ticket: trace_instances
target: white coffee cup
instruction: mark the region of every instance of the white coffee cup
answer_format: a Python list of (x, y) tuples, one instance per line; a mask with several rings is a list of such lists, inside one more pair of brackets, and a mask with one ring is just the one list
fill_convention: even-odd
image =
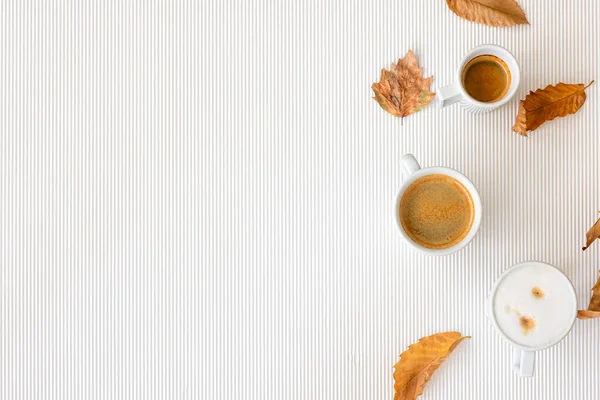
[[(475, 113), (479, 113), (488, 112), (496, 109), (510, 101), (516, 95), (520, 82), (520, 72), (519, 65), (515, 57), (509, 51), (502, 47), (495, 45), (484, 45), (473, 48), (462, 59), (458, 66), (456, 74), (456, 82), (438, 89), (437, 96), (440, 107), (445, 107), (458, 102), (469, 111)], [(496, 102), (481, 102), (476, 100), (468, 94), (462, 84), (462, 73), (465, 66), (473, 59), (482, 55), (492, 55), (497, 57), (504, 61), (510, 70), (511, 78), (510, 86), (506, 95)]]
[[(487, 301), (486, 310), (489, 319), (496, 330), (513, 348), (513, 357), (512, 366), (514, 371), (521, 376), (526, 377), (532, 377), (534, 374), (535, 360), (535, 352), (546, 349), (555, 345), (564, 339), (571, 330), (575, 321), (577, 313), (576, 306), (577, 302), (575, 290), (569, 278), (559, 269), (549, 264), (537, 261), (528, 261), (514, 265), (503, 273), (495, 283)], [(564, 292), (565, 296), (555, 299), (563, 304), (567, 304), (566, 309), (572, 308), (562, 321), (560, 326), (557, 326), (557, 330), (565, 333), (556, 335), (556, 338), (546, 343), (538, 345), (523, 345), (510, 338), (508, 334), (502, 329), (495, 311), (495, 298), (505, 278), (514, 273), (519, 269), (529, 268), (533, 266), (537, 268), (552, 268), (553, 281), (560, 282), (560, 289)], [(552, 317), (552, 324), (559, 323), (558, 310), (549, 305), (541, 307), (554, 313)], [(510, 302), (519, 302), (515, 295)], [(515, 276), (514, 278), (521, 282), (521, 277)], [(512, 312), (512, 310), (506, 312)]]
[[(445, 167), (430, 167), (422, 169), (415, 158), (412, 154), (406, 154), (401, 159), (401, 163), (407, 176), (398, 194), (396, 203), (395, 212), (397, 222), (402, 236), (406, 241), (410, 245), (424, 253), (431, 255), (445, 255), (453, 253), (463, 248), (473, 239), (477, 232), (481, 223), (482, 215), (482, 204), (478, 193), (472, 182), (465, 176), (459, 172), (453, 169)], [(405, 231), (402, 225), (399, 214), (399, 208), (402, 197), (408, 187), (419, 178), (432, 174), (440, 174), (448, 176), (460, 182), (468, 191), (473, 201), (474, 213), (474, 218), (469, 232), (461, 241), (453, 246), (442, 249), (431, 249), (423, 246), (413, 241)]]

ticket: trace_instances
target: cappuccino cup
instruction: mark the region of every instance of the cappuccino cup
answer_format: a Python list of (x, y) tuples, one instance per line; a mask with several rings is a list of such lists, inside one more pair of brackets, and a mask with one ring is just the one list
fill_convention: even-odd
[(561, 271), (552, 265), (537, 261), (528, 261), (516, 265), (505, 271), (495, 283), (488, 299), (487, 314), (495, 329), (513, 348), (512, 368), (519, 376), (530, 377), (534, 375), (535, 353), (556, 345), (566, 337), (571, 330), (577, 315), (576, 292), (569, 278)]

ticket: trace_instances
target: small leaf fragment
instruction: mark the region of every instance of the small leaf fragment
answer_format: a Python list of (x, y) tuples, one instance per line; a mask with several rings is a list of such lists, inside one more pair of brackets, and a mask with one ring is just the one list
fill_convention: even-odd
[(586, 236), (586, 244), (582, 249), (584, 252), (596, 239), (600, 238), (600, 219), (598, 219), (594, 225), (587, 231)]
[(593, 286), (592, 291), (593, 293), (587, 310), (578, 310), (577, 317), (582, 320), (587, 319), (600, 318), (600, 276), (595, 285)]

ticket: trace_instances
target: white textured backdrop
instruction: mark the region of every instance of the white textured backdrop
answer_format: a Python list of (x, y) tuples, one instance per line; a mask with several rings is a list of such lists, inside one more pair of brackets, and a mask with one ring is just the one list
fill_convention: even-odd
[[(0, 399), (392, 399), (392, 366), (406, 346), (425, 335), (452, 329), (471, 336), (434, 375), (422, 398), (447, 400), (596, 399), (600, 398), (600, 321), (578, 322), (567, 340), (539, 355), (535, 379), (520, 379), (509, 370), (509, 347), (492, 331), (484, 315), (484, 301), (495, 278), (511, 264), (534, 258), (560, 266), (575, 283), (580, 307), (585, 307), (600, 264), (600, 243), (583, 253), (584, 233), (595, 220), (600, 206), (599, 82), (588, 89), (588, 101), (576, 115), (545, 124), (527, 140), (510, 131), (517, 109), (517, 98), (496, 113), (472, 117), (456, 107), (440, 110), (434, 105), (401, 121), (382, 111), (371, 98), (370, 85), (389, 64), (413, 48), (427, 75), (434, 75), (433, 90), (451, 82), (456, 63), (469, 48), (484, 43), (500, 44), (514, 53), (522, 66), (521, 98), (530, 90), (559, 82), (584, 83), (599, 79), (599, 3), (594, 0), (553, 1), (521, 0), (531, 26), (492, 28), (463, 21), (448, 10), (443, 0), (307, 1), (0, 1)], [(469, 247), (454, 256), (432, 258), (418, 254), (401, 241), (393, 216), (394, 199), (402, 179), (398, 158), (411, 151), (424, 166), (445, 165), (466, 173), (479, 189), (485, 210), (481, 230)]]

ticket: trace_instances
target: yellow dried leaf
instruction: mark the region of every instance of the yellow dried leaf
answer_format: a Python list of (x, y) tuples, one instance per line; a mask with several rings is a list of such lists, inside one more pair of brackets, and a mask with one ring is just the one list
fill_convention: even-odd
[(490, 26), (511, 26), (521, 24), (529, 24), (524, 12), (514, 0), (446, 0), (448, 6), (455, 14), (464, 19)]
[(598, 219), (594, 225), (587, 231), (586, 236), (586, 245), (581, 249), (585, 251), (597, 238), (600, 238), (600, 219)]
[(578, 310), (577, 318), (581, 319), (585, 319), (600, 318), (600, 277), (592, 289), (593, 293), (587, 310)]
[(525, 99), (520, 101), (519, 111), (514, 125), (512, 130), (524, 136), (527, 136), (527, 131), (532, 131), (536, 129), (542, 124), (547, 121), (553, 120), (557, 117), (563, 117), (577, 112), (585, 102), (586, 98), (585, 89), (591, 85), (594, 81), (586, 86), (582, 84), (570, 84), (560, 83), (555, 86), (549, 85), (543, 89), (539, 89), (527, 95)]
[(449, 356), (455, 348), (459, 345), (461, 341), (469, 336), (464, 337), (458, 332), (444, 332), (422, 338), (416, 343), (409, 346), (409, 348), (400, 355), (400, 360), (396, 364), (393, 376), (395, 381), (395, 393), (394, 400), (413, 400), (423, 393), (424, 386), (428, 382), (432, 375)]
[(398, 60), (397, 64), (393, 63), (390, 70), (382, 69), (381, 73), (380, 82), (371, 84), (375, 95), (374, 98), (384, 110), (393, 115), (399, 117), (405, 117), (421, 110), (428, 105), (436, 94), (429, 91), (432, 80), (432, 76), (426, 79), (422, 77), (423, 71), (419, 66), (416, 58), (413, 52), (409, 50), (405, 57)]

